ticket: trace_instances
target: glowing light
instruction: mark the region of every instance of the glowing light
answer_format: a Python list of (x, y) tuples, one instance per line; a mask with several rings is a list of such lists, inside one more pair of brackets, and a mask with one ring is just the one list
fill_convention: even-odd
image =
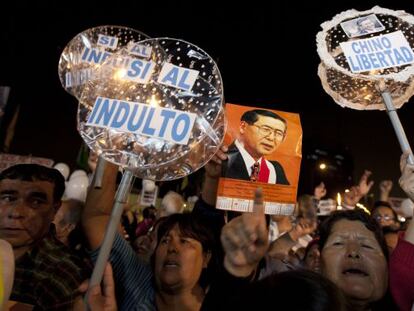
[(372, 99), (373, 95), (372, 94), (368, 94), (363, 97), (364, 99), (369, 101), (370, 100)]
[(347, 193), (351, 191), (349, 189), (345, 189), (345, 193)]
[(159, 105), (159, 101), (157, 99), (155, 95), (152, 95), (150, 100), (147, 100), (147, 101), (151, 106), (155, 107)]
[(363, 204), (357, 203), (356, 206), (357, 207), (361, 209), (365, 212), (370, 215), (371, 213)]
[(342, 204), (342, 199), (340, 193), (337, 193), (337, 210), (341, 210), (342, 209), (341, 202)]
[(327, 167), (328, 166), (324, 163), (321, 163), (319, 166), (319, 167), (321, 170), (325, 170)]
[(127, 72), (126, 69), (122, 68), (117, 70), (116, 71), (114, 75), (114, 79), (123, 79), (125, 76)]

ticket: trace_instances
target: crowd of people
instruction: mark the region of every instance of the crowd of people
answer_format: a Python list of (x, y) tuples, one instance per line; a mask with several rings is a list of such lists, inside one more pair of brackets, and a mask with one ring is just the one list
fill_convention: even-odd
[[(63, 176), (55, 169), (33, 164), (19, 164), (0, 172), (0, 306), (0, 310), (16, 305), (31, 307), (35, 310), (179, 310), (243, 310), (247, 309), (306, 310), (412, 310), (414, 301), (414, 224), (408, 216), (403, 223), (389, 199), (392, 183), (386, 180), (380, 184), (381, 197), (369, 210), (358, 208), (357, 203), (372, 190), (373, 184), (369, 179), (371, 173), (366, 171), (357, 184), (344, 194), (342, 208), (322, 217), (318, 216), (318, 203), (327, 193), (324, 183), (317, 185), (313, 194), (298, 197), (294, 216), (265, 215), (260, 181), (253, 196), (253, 212), (232, 214), (215, 208), (218, 183), (222, 171), (221, 166), (227, 160), (228, 148), (223, 145), (210, 162), (205, 165), (201, 193), (191, 210), (184, 209), (184, 199), (179, 193), (169, 193), (164, 196), (160, 207), (151, 206), (141, 209), (139, 215), (132, 214), (127, 205), (114, 241), (101, 286), (89, 287), (89, 279), (100, 250), (111, 215), (117, 186), (118, 166), (106, 162), (100, 188), (91, 186), (85, 202), (74, 200), (62, 201), (65, 185)], [(401, 156), (401, 176), (399, 183), (409, 199), (414, 201), (414, 166), (407, 163), (408, 153)]]

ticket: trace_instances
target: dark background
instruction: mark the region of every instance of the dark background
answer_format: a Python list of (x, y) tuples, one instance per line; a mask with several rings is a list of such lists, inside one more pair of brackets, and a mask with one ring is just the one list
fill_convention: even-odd
[[(59, 57), (66, 44), (78, 33), (89, 28), (101, 25), (121, 25), (137, 29), (153, 37), (167, 36), (186, 40), (204, 49), (217, 61), (223, 78), (226, 102), (255, 106), (300, 113), (303, 130), (303, 157), (299, 193), (309, 192), (319, 180), (325, 180), (331, 194), (355, 180), (360, 176), (365, 168), (373, 171), (372, 179), (376, 181), (375, 192), (381, 179), (392, 179), (396, 184), (391, 195), (400, 195), (401, 191), (398, 186), (400, 149), (387, 114), (382, 111), (358, 111), (340, 107), (324, 92), (317, 74), (318, 58), (315, 38), (322, 22), (347, 9), (365, 10), (377, 5), (392, 9), (402, 9), (413, 14), (414, 8), (409, 1), (360, 1), (310, 2), (255, 0), (242, 5), (223, 1), (170, 1), (166, 3), (153, 1), (83, 2), (36, 3), (19, 1), (2, 9), (0, 24), (0, 85), (12, 85), (12, 91), (5, 115), (1, 123), (0, 141), (3, 145), (7, 128), (19, 105), (20, 109), (13, 139), (8, 152), (17, 154), (47, 157), (59, 162), (66, 162), (75, 170), (77, 156), (82, 142), (76, 130), (77, 103), (75, 98), (64, 91), (60, 84), (57, 71)], [(409, 140), (413, 145), (414, 115), (414, 104), (412, 99), (398, 111)], [(321, 151), (326, 161), (332, 161), (333, 165), (325, 172), (316, 171), (319, 160), (311, 160), (316, 148)], [(343, 157), (341, 168), (335, 162), (338, 154)], [(253, 60), (254, 66), (249, 65)]]

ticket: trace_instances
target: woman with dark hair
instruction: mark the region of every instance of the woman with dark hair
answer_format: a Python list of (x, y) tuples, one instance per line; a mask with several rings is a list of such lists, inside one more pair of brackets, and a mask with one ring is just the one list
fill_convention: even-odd
[(319, 245), (321, 252), (321, 273), (337, 285), (344, 293), (350, 310), (391, 310), (395, 309), (388, 293), (388, 250), (381, 229), (373, 219), (362, 210), (349, 210), (335, 212), (323, 222), (320, 228), (320, 236)]
[(385, 227), (389, 227), (392, 229), (397, 230), (400, 228), (400, 224), (396, 213), (392, 207), (390, 203), (383, 201), (379, 201), (375, 202), (373, 210), (371, 212), (372, 218), (378, 223), (380, 227), (384, 228)]
[(158, 310), (199, 310), (206, 294), (205, 288), (210, 284), (210, 278), (214, 277), (216, 264), (214, 257), (215, 251), (214, 237), (211, 232), (198, 218), (191, 214), (173, 214), (160, 224), (158, 230), (158, 242), (152, 260), (156, 290), (155, 293), (155, 303)]
[[(118, 234), (115, 238), (111, 252), (110, 260), (114, 273), (117, 299), (120, 310), (193, 310), (208, 309), (205, 305), (208, 299), (212, 305), (220, 301), (221, 290), (217, 287), (215, 297), (211, 297), (211, 290), (207, 293), (206, 289), (210, 283), (210, 279), (218, 275), (222, 277), (224, 273), (215, 273), (213, 268), (216, 263), (216, 240), (209, 221), (192, 213), (173, 215), (161, 222), (158, 228), (157, 242), (150, 266), (139, 258), (127, 242)], [(93, 188), (89, 193), (83, 217), (83, 226), (92, 250), (91, 255), (92, 259), (96, 260), (104, 235), (105, 229), (109, 221), (111, 206), (115, 192), (115, 185), (117, 166), (107, 163), (106, 170), (103, 175), (102, 189)]]
[(318, 241), (320, 239), (316, 238), (310, 242), (306, 248), (305, 253), (303, 260), (303, 265), (304, 263), (305, 268), (315, 272), (320, 272), (320, 254)]

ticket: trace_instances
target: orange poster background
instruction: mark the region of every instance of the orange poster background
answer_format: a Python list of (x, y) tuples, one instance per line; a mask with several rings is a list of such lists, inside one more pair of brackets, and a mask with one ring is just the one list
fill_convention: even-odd
[(249, 181), (226, 178), (220, 178), (218, 190), (218, 196), (227, 197), (249, 199), (253, 198), (254, 189), (259, 185), (263, 188), (264, 200), (267, 201), (282, 203), (292, 203), (296, 202), (297, 189), (302, 155), (301, 151), (302, 147), (302, 130), (300, 122), (300, 118), (298, 114), (279, 111), (272, 109), (226, 104), (225, 112), (228, 123), (227, 131), (224, 140), (224, 144), (229, 145), (237, 138), (239, 133), (240, 119), (244, 112), (255, 109), (262, 109), (271, 111), (283, 117), (287, 122), (287, 130), (285, 139), (273, 154), (266, 156), (266, 159), (278, 161), (283, 166), (285, 173), (290, 185), (280, 185), (274, 184), (254, 183)]

